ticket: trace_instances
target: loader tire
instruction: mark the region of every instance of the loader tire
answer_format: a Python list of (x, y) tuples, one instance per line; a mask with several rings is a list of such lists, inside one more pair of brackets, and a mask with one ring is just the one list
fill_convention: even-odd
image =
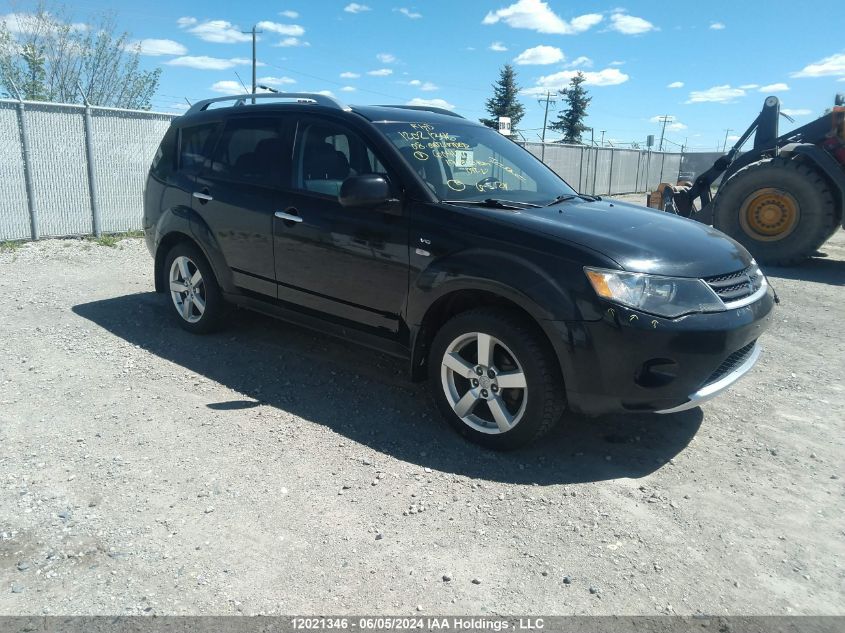
[(714, 200), (714, 226), (736, 240), (749, 250), (759, 263), (784, 266), (797, 264), (814, 253), (834, 232), (838, 224), (836, 203), (828, 181), (810, 166), (800, 161), (786, 158), (776, 158), (756, 162), (738, 171), (720, 188)]

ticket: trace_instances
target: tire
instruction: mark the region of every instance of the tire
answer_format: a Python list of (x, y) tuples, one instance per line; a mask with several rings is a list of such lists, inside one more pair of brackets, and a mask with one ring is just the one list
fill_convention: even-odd
[[(535, 325), (517, 312), (499, 308), (478, 308), (456, 315), (437, 332), (431, 345), (428, 362), (430, 388), (436, 404), (442, 415), (456, 431), (474, 443), (496, 450), (512, 450), (533, 442), (549, 431), (560, 418), (565, 408), (564, 387), (558, 363), (547, 341)], [(478, 362), (479, 343), (485, 349), (492, 349), (492, 361)], [(462, 418), (456, 410), (466, 412)]]
[[(719, 189), (714, 202), (714, 226), (739, 242), (761, 263), (773, 265), (790, 265), (798, 263), (814, 253), (830, 236), (838, 226), (835, 200), (828, 183), (815, 169), (802, 161), (777, 158), (753, 163), (737, 172)], [(767, 207), (774, 212), (772, 223), (767, 225), (763, 216), (755, 216), (754, 209), (766, 211), (767, 197), (778, 202)]]
[[(190, 332), (197, 334), (204, 334), (212, 332), (219, 328), (226, 311), (225, 303), (215, 276), (202, 251), (193, 243), (182, 241), (173, 246), (165, 258), (165, 266), (163, 270), (165, 290), (172, 313), (181, 327)], [(186, 270), (190, 283), (186, 284), (184, 280)]]

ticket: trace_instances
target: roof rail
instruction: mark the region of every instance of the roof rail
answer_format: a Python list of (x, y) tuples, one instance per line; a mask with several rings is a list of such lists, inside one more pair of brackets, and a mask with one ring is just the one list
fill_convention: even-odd
[(245, 94), (213, 98), (200, 101), (192, 105), (186, 114), (192, 114), (205, 111), (211, 104), (228, 101), (234, 101), (233, 107), (239, 107), (254, 99), (293, 99), (310, 101), (318, 105), (324, 106), (336, 109), (349, 110), (350, 108), (336, 99), (323, 94), (313, 93), (273, 92), (275, 93), (267, 93)]
[(404, 105), (381, 105), (380, 107), (398, 108), (410, 110), (425, 111), (460, 118), (466, 118), (461, 115), (454, 112), (448, 109), (430, 106)]

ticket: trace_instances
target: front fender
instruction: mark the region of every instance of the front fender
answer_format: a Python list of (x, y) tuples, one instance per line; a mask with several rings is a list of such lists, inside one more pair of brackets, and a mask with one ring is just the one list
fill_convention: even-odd
[[(588, 296), (587, 280), (580, 266), (551, 256), (544, 256), (545, 266), (524, 256), (490, 249), (471, 249), (435, 259), (423, 269), (418, 271), (409, 288), (407, 323), (415, 325), (421, 324), (429, 308), (437, 301), (448, 294), (464, 290), (478, 290), (493, 293), (517, 304), (537, 320), (580, 320), (599, 316), (585, 315), (584, 308), (589, 308), (589, 302), (579, 300), (578, 296)], [(561, 279), (566, 279), (568, 283), (563, 285)]]

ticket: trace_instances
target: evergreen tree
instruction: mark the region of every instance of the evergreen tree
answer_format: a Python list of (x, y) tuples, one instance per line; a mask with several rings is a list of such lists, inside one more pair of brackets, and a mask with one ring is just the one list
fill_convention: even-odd
[(511, 130), (515, 131), (519, 122), (524, 116), (524, 106), (517, 100), (519, 91), (516, 81), (516, 72), (510, 64), (506, 64), (501, 70), (499, 80), (492, 87), (494, 92), (493, 97), (487, 100), (485, 106), (491, 118), (487, 119), (479, 119), (482, 124), (498, 130), (498, 118), (502, 116), (511, 118)]
[(569, 86), (558, 91), (566, 103), (566, 109), (559, 113), (557, 120), (550, 124), (551, 128), (564, 134), (563, 141), (569, 143), (581, 143), (581, 137), (584, 130), (589, 129), (583, 123), (587, 115), (586, 110), (592, 99), (582, 85), (585, 80), (584, 76), (580, 71), (571, 78)]

